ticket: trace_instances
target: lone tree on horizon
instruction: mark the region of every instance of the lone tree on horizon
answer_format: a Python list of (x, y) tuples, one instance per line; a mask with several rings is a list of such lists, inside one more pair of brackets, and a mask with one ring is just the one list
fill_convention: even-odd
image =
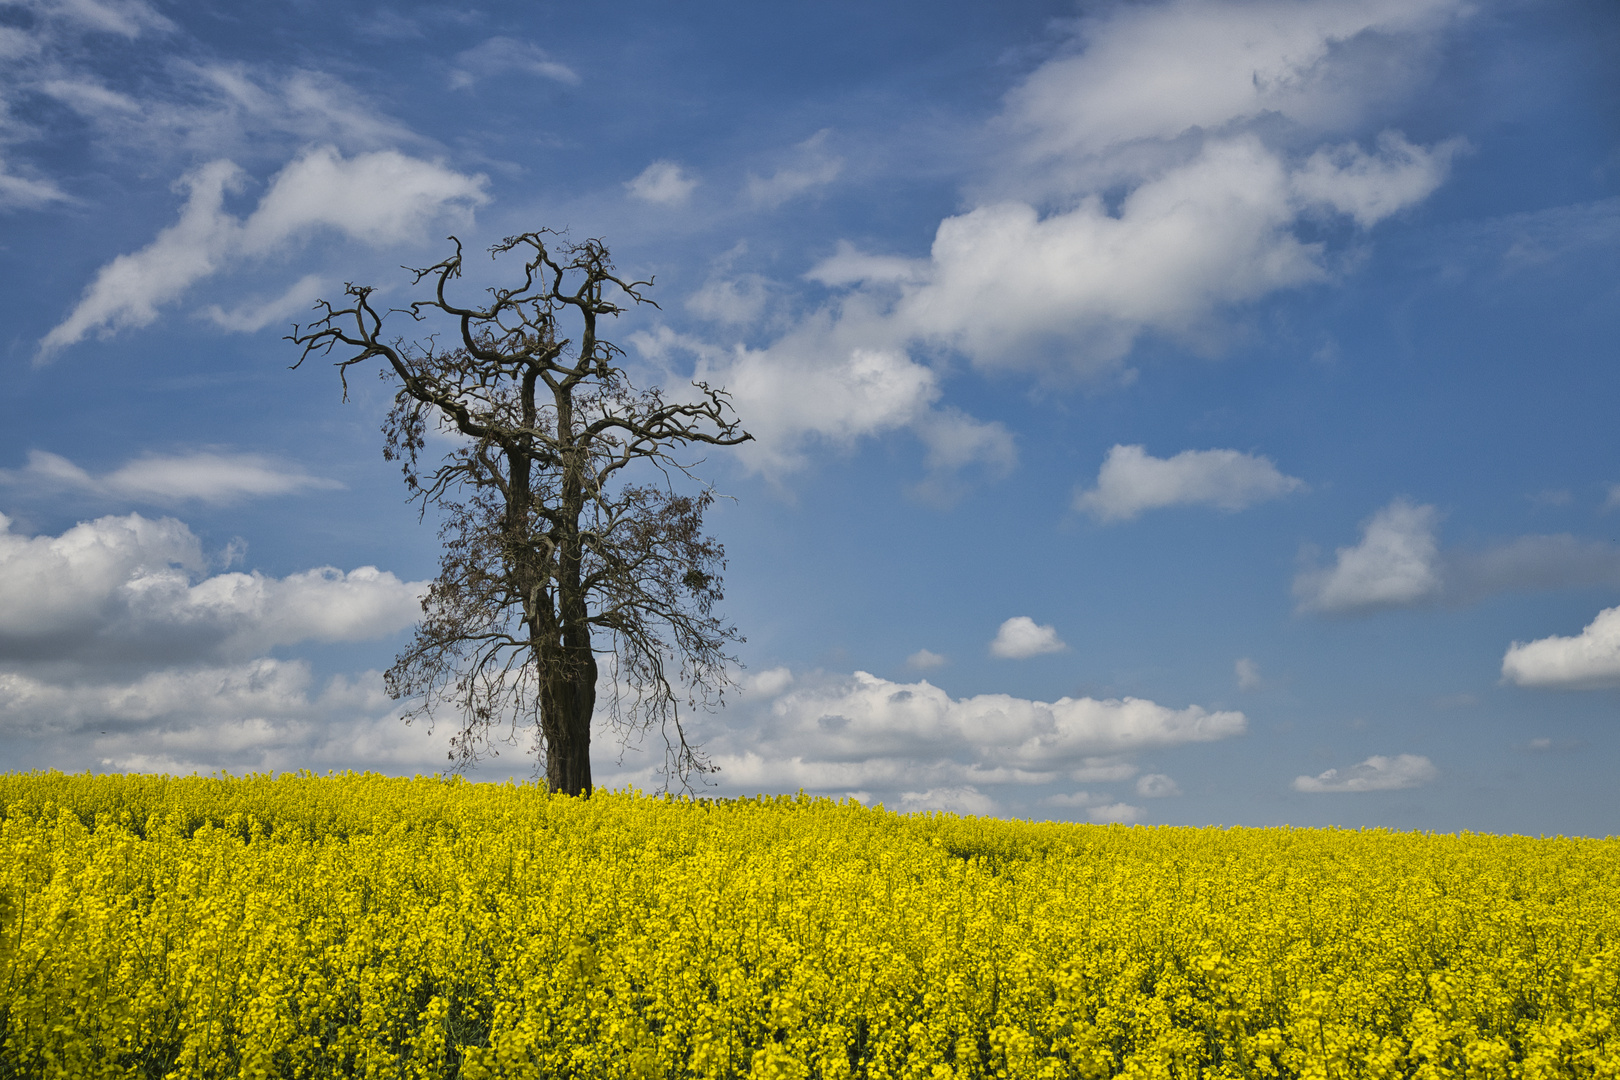
[[(666, 768), (682, 781), (714, 767), (685, 734), (680, 708), (716, 705), (729, 682), (727, 645), (741, 638), (713, 610), (721, 595), (724, 547), (701, 532), (712, 489), (681, 495), (672, 485), (695, 464), (676, 455), (691, 444), (734, 445), (748, 440), (723, 390), (698, 382), (695, 403), (668, 403), (658, 388), (637, 389), (618, 365), (623, 351), (597, 335), (599, 320), (622, 313), (620, 302), (651, 303), (640, 291), (653, 283), (620, 278), (601, 240), (570, 243), (547, 230), (510, 237), (490, 249), (492, 258), (516, 254), (524, 259), (521, 284), (489, 290), (484, 306), (462, 306), (447, 294), (462, 272), (462, 247), (434, 266), (415, 270), (413, 284), (431, 283), (433, 296), (399, 309), (376, 309), (371, 286), (345, 285), (345, 307), (319, 300), (324, 317), (288, 337), (304, 349), (294, 369), (315, 353), (337, 353), (346, 400), (348, 369), (380, 357), (381, 376), (398, 387), (384, 430), (386, 459), (400, 461), (411, 500), (442, 512), (440, 571), (422, 602), (423, 620), (384, 678), (394, 699), (416, 699), (406, 720), (453, 706), (462, 716), (449, 756), (462, 767), (477, 760), (502, 728), (533, 727), (551, 791), (579, 795), (591, 793), (590, 743), (599, 674), (597, 653), (610, 654), (610, 716), (624, 738), (658, 725), (666, 741)], [(454, 320), (454, 333), (432, 328), (414, 341), (383, 335), (390, 314), (415, 321)], [(435, 466), (418, 464), (431, 424), (463, 437)], [(610, 648), (597, 649), (596, 631), (605, 632)]]

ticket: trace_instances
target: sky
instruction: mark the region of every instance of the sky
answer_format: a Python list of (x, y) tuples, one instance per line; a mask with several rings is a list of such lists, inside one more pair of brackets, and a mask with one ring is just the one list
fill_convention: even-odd
[[(707, 527), (727, 548), (724, 613), (746, 639), (725, 708), (686, 721), (720, 769), (702, 795), (805, 792), (905, 810), (1152, 825), (1322, 826), (1604, 836), (1620, 828), (1620, 442), (1620, 7), (1605, 0), (1049, 0), (754, 3), (204, 4), (138, 0), (0, 0), (0, 765), (9, 770), (441, 772), (455, 718), (406, 726), (380, 675), (407, 640), (440, 548), (381, 449), (389, 386), (298, 357), (283, 335), (351, 281), (404, 303), (412, 267), (543, 226), (603, 242), (657, 303), (626, 312), (607, 331), (640, 384), (725, 386), (753, 443), (708, 453), (696, 472), (722, 494)], [(661, 740), (624, 741), (603, 719), (593, 749), (597, 785), (658, 790)], [(535, 775), (523, 736), (468, 772), (475, 781)], [(469, 259), (468, 297), (504, 279), (482, 256)]]

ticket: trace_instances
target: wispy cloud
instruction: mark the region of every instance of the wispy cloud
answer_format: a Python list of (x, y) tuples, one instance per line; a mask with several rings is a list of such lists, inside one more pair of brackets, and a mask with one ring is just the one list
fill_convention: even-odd
[(807, 195), (833, 182), (843, 171), (844, 161), (826, 148), (832, 131), (823, 129), (795, 147), (789, 161), (768, 176), (748, 175), (745, 187), (745, 195), (755, 205), (774, 210), (789, 200)]
[(579, 74), (568, 66), (552, 59), (537, 45), (502, 36), (496, 36), (458, 54), (449, 77), (449, 84), (452, 89), (467, 89), (483, 78), (514, 71), (544, 78), (570, 86), (581, 83)]
[(0, 470), (0, 484), (50, 491), (76, 491), (129, 501), (168, 503), (192, 500), (220, 505), (248, 498), (289, 494), (305, 490), (341, 488), (337, 481), (311, 475), (300, 468), (256, 454), (234, 454), (203, 451), (179, 455), (148, 455), (129, 462), (113, 470), (95, 476), (61, 455), (38, 450), (29, 452), (27, 466), (18, 470)]
[(394, 151), (377, 151), (346, 158), (330, 146), (306, 151), (275, 176), (252, 214), (240, 219), (224, 211), (225, 194), (245, 186), (244, 173), (231, 161), (215, 161), (188, 175), (182, 184), (188, 196), (178, 222), (161, 231), (149, 246), (104, 265), (69, 316), (40, 342), (39, 359), (46, 360), (95, 331), (104, 335), (153, 323), (160, 307), (178, 300), (193, 285), (237, 261), (267, 257), (320, 230), (329, 230), (375, 248), (420, 238), (427, 223), (445, 216), (464, 219), (487, 200), (484, 177), (459, 174), (440, 163), (413, 158)]

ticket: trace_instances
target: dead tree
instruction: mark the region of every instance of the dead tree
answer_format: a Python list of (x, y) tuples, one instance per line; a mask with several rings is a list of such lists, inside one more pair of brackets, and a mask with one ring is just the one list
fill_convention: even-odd
[[(336, 352), (346, 400), (349, 369), (376, 359), (398, 393), (384, 427), (386, 458), (400, 461), (411, 500), (440, 511), (443, 554), (412, 641), (385, 676), (389, 692), (431, 723), (447, 705), (460, 714), (450, 756), (462, 768), (491, 750), (491, 740), (532, 728), (551, 791), (587, 796), (592, 788), (589, 750), (601, 666), (612, 690), (606, 713), (624, 739), (656, 726), (664, 733), (668, 774), (681, 780), (713, 768), (683, 728), (682, 709), (716, 705), (726, 689), (736, 631), (716, 614), (725, 552), (701, 527), (714, 492), (681, 493), (693, 464), (681, 453), (694, 444), (730, 446), (747, 440), (723, 390), (696, 382), (695, 402), (671, 403), (656, 389), (636, 389), (620, 365), (622, 351), (599, 336), (599, 321), (625, 311), (620, 302), (651, 303), (641, 293), (652, 282), (621, 279), (600, 240), (571, 244), (546, 230), (507, 238), (490, 253), (524, 259), (521, 284), (489, 290), (487, 304), (463, 306), (449, 295), (462, 270), (462, 248), (437, 265), (414, 271), (414, 285), (430, 284), (433, 295), (401, 309), (379, 310), (371, 286), (347, 285), (344, 306), (319, 302), (323, 317), (288, 337), (308, 356)], [(431, 424), (462, 438), (434, 467), (418, 465)], [(413, 340), (385, 336), (384, 323), (392, 314), (430, 325)]]

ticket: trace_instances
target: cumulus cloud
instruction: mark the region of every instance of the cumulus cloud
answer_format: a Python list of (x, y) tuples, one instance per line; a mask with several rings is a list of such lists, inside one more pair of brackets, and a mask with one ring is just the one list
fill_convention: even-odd
[(699, 316), (722, 324), (738, 326), (755, 323), (764, 312), (770, 299), (771, 287), (763, 276), (749, 273), (730, 278), (718, 277), (710, 279), (685, 301), (686, 308)]
[(746, 468), (778, 478), (805, 466), (814, 448), (848, 452), (862, 439), (909, 430), (927, 447), (927, 465), (935, 472), (978, 465), (997, 475), (1011, 468), (1017, 457), (1013, 437), (1000, 422), (983, 422), (937, 403), (942, 393), (938, 374), (899, 349), (860, 345), (848, 322), (811, 318), (765, 349), (721, 349), (663, 327), (654, 333), (637, 332), (630, 339), (644, 358), (668, 366), (676, 353), (694, 357), (693, 377), (726, 388), (740, 416), (746, 416), (754, 440), (735, 451)]
[(445, 768), (449, 733), (404, 724), (377, 671), (330, 678), (318, 687), (306, 661), (260, 658), (237, 663), (161, 669), (122, 680), (45, 678), (0, 661), (0, 737), (27, 741), (32, 753), (57, 768), (186, 773), (227, 769), (238, 772), (360, 768), (407, 774)]
[(1087, 820), (1100, 824), (1122, 823), (1129, 824), (1140, 820), (1143, 815), (1143, 809), (1117, 800), (1111, 801), (1108, 796), (1086, 791), (1079, 791), (1050, 796), (1042, 800), (1045, 805), (1082, 812)]
[(1402, 754), (1394, 757), (1374, 755), (1357, 765), (1343, 770), (1330, 769), (1314, 777), (1301, 775), (1291, 783), (1294, 790), (1313, 793), (1382, 791), (1414, 788), (1429, 783), (1438, 776), (1438, 771), (1426, 756)]
[(275, 578), (256, 572), (209, 575), (199, 540), (178, 520), (132, 514), (80, 523), (57, 536), (24, 537), (11, 532), (9, 519), (0, 514), (0, 660), (184, 663), (246, 659), (276, 646), (308, 641), (359, 641), (394, 633), (415, 623), (427, 582), (407, 582), (370, 566), (345, 572), (329, 566)]
[[(1393, 129), (1346, 141), (1343, 129), (1362, 127), (1366, 108), (1401, 85), (1397, 69), (1417, 81), (1428, 67), (1417, 58), (1467, 6), (1460, 0), (1307, 4), (1278, 0), (1172, 0), (1166, 3), (1115, 6), (1103, 17), (1082, 20), (1074, 50), (1042, 64), (1010, 93), (996, 130), (1005, 139), (1002, 174), (978, 186), (969, 209), (940, 221), (926, 259), (864, 253), (846, 243), (810, 273), (811, 279), (879, 303), (886, 344), (954, 349), (982, 370), (1018, 370), (1057, 380), (1113, 376), (1142, 334), (1160, 334), (1205, 349), (1217, 338), (1221, 312), (1277, 292), (1334, 279), (1334, 260), (1326, 242), (1303, 234), (1321, 216), (1343, 217), (1363, 229), (1424, 200), (1442, 183), (1461, 144), (1457, 139), (1422, 147)], [(835, 303), (827, 309), (840, 318), (867, 313)]]
[(1246, 719), (1239, 712), (1209, 712), (1197, 706), (1176, 710), (1141, 699), (1063, 698), (1049, 704), (995, 693), (956, 699), (925, 681), (902, 685), (859, 671), (849, 678), (790, 691), (772, 705), (772, 714), (784, 735), (792, 731), (815, 737), (821, 759), (837, 762), (865, 762), (895, 755), (921, 758), (972, 751), (978, 767), (1015, 782), (1020, 774), (1050, 778), (1058, 771), (1084, 768), (1098, 756), (1227, 738), (1244, 732)]
[[(939, 222), (926, 257), (867, 252), (844, 240), (805, 276), (834, 293), (771, 344), (711, 356), (701, 375), (751, 396), (750, 430), (767, 433), (743, 452), (754, 468), (778, 474), (792, 470), (815, 442), (842, 444), (904, 428), (919, 434), (939, 461), (956, 456), (1004, 470), (1015, 454), (1011, 436), (996, 424), (967, 419), (941, 439), (940, 374), (915, 357), (955, 352), (983, 371), (1022, 371), (1046, 382), (1118, 377), (1139, 338), (1158, 334), (1206, 352), (1223, 337), (1223, 313), (1282, 290), (1333, 281), (1340, 261), (1317, 225), (1325, 215), (1364, 229), (1424, 200), (1444, 179), (1461, 142), (1418, 145), (1396, 131), (1370, 127), (1365, 116), (1379, 100), (1402, 96), (1432, 69), (1422, 56), (1469, 7), (1461, 0), (1352, 0), (1331, 4), (1268, 0), (1173, 0), (1111, 7), (1105, 16), (1082, 20), (1072, 49), (1040, 66), (1009, 94), (993, 133), (1004, 166), (969, 193), (968, 208)], [(1181, 500), (1230, 506), (1303, 488), (1263, 459), (1173, 459), (1157, 473)], [(770, 207), (831, 181), (840, 171), (822, 132), (798, 148), (800, 160), (748, 181), (745, 195)], [(756, 292), (717, 282), (694, 298), (694, 311), (740, 326), (758, 313)], [(952, 471), (942, 466), (915, 493), (929, 501), (950, 501)], [(1100, 489), (1086, 507), (1130, 510)]]
[[(1007, 123), (1026, 136), (1021, 164), (1096, 156), (1144, 140), (1170, 141), (1189, 131), (1214, 130), (1276, 114), (1309, 128), (1354, 122), (1367, 103), (1386, 93), (1396, 75), (1418, 77), (1422, 70), (1398, 70), (1419, 57), (1401, 48), (1421, 47), (1444, 23), (1470, 10), (1461, 0), (1341, 0), (1335, 3), (1298, 3), (1282, 0), (1225, 3), (1214, 0), (1173, 0), (1167, 3), (1123, 6), (1080, 24), (1078, 51), (1045, 63), (1009, 95)], [(1380, 48), (1370, 56), (1344, 46), (1376, 34)]]
[(923, 792), (905, 792), (901, 795), (899, 809), (905, 813), (937, 811), (960, 815), (989, 816), (996, 812), (996, 801), (971, 786), (931, 788)]
[(150, 455), (135, 459), (110, 472), (94, 475), (60, 455), (38, 450), (29, 452), (27, 465), (21, 470), (0, 470), (0, 483), (56, 491), (77, 491), (133, 501), (167, 503), (191, 500), (214, 504), (228, 504), (246, 498), (290, 494), (305, 490), (341, 488), (338, 482), (308, 474), (301, 468), (256, 454), (232, 454), (203, 451), (179, 455)]
[(772, 698), (786, 690), (795, 680), (790, 668), (780, 666), (753, 675), (744, 681), (743, 688), (746, 693)]
[(508, 72), (517, 72), (546, 78), (569, 86), (578, 85), (582, 79), (573, 69), (549, 58), (543, 50), (533, 44), (502, 36), (496, 36), (456, 55), (455, 64), (450, 73), (449, 84), (452, 89), (471, 88), (479, 79)]
[(1620, 606), (1603, 610), (1577, 636), (1550, 636), (1525, 643), (1513, 642), (1504, 656), (1501, 667), (1503, 679), (1520, 686), (1548, 689), (1592, 689), (1620, 686)]
[(445, 216), (465, 218), (473, 208), (486, 202), (485, 177), (460, 174), (439, 163), (411, 157), (395, 151), (377, 151), (346, 158), (330, 146), (310, 148), (274, 177), (256, 209), (243, 220), (224, 211), (225, 194), (243, 187), (245, 174), (231, 161), (214, 161), (189, 174), (181, 183), (188, 196), (178, 222), (162, 231), (145, 249), (118, 257), (102, 268), (70, 315), (41, 341), (40, 356), (47, 357), (95, 332), (106, 335), (122, 329), (143, 327), (156, 319), (159, 307), (177, 300), (195, 283), (224, 269), (231, 262), (270, 256), (320, 230), (329, 230), (370, 246), (391, 245), (418, 238), (428, 223)]
[(1256, 690), (1264, 685), (1259, 666), (1255, 661), (1249, 658), (1240, 658), (1235, 662), (1234, 671), (1239, 689), (1246, 690)]
[(1144, 815), (1141, 808), (1122, 802), (1093, 807), (1087, 811), (1087, 816), (1092, 822), (1100, 824), (1131, 824), (1139, 820)]
[(651, 163), (636, 177), (623, 185), (632, 196), (650, 203), (666, 206), (677, 206), (685, 202), (697, 185), (697, 180), (687, 175), (681, 166), (673, 161), (662, 159)]
[(1142, 446), (1115, 445), (1108, 453), (1092, 489), (1075, 493), (1074, 507), (1108, 523), (1133, 519), (1145, 510), (1178, 505), (1204, 505), (1235, 512), (1256, 503), (1306, 489), (1305, 481), (1282, 474), (1269, 459), (1232, 450), (1184, 451), (1164, 460), (1150, 456)]
[[(1301, 200), (1298, 175), (1254, 134), (1207, 140), (1196, 156), (1141, 180), (1114, 209), (1098, 193), (1086, 194), (1073, 209), (1043, 214), (1031, 203), (1008, 200), (985, 205), (940, 223), (921, 284), (903, 284), (892, 316), (910, 336), (954, 346), (983, 369), (1063, 370), (1086, 378), (1112, 372), (1144, 331), (1157, 331), (1196, 343), (1220, 308), (1252, 301), (1278, 290), (1329, 280), (1321, 242), (1302, 240), (1292, 229), (1308, 205), (1325, 204), (1331, 192), (1352, 216), (1375, 203), (1380, 213), (1413, 204), (1418, 187), (1391, 174), (1370, 172), (1330, 182), (1326, 173), (1311, 182), (1311, 198)], [(1430, 172), (1444, 171), (1425, 157)]]
[(990, 655), (1003, 659), (1024, 659), (1040, 655), (1064, 651), (1068, 646), (1060, 640), (1054, 627), (1050, 625), (1038, 625), (1029, 616), (1016, 616), (1008, 619), (1002, 623), (996, 636), (989, 645)]
[(932, 652), (926, 649), (921, 649), (907, 657), (906, 665), (913, 670), (922, 671), (935, 669), (944, 666), (948, 661), (947, 657)]
[(1356, 546), (1339, 548), (1333, 567), (1304, 571), (1295, 579), (1294, 594), (1302, 610), (1334, 613), (1358, 612), (1410, 605), (1439, 596), (1441, 588), (1437, 534), (1438, 513), (1434, 507), (1397, 499), (1362, 525), (1362, 540)]
[(941, 222), (932, 245), (927, 281), (903, 288), (893, 316), (911, 336), (955, 347), (983, 369), (1044, 370), (1056, 365), (1084, 378), (1110, 372), (1147, 327), (1187, 336), (1201, 330), (1217, 306), (1252, 300), (1277, 289), (1325, 279), (1317, 246), (1293, 236), (1286, 167), (1253, 136), (1241, 136), (1209, 144), (1196, 159), (1137, 185), (1113, 214), (1098, 195), (1086, 195), (1074, 209), (1043, 216), (1032, 204), (1015, 201), (994, 202)]
[(1331, 614), (1359, 614), (1383, 609), (1441, 603), (1466, 604), (1503, 592), (1620, 584), (1620, 546), (1563, 535), (1530, 535), (1477, 550), (1441, 550), (1438, 539), (1439, 514), (1435, 507), (1397, 498), (1362, 525), (1362, 541), (1351, 547), (1338, 548), (1333, 566), (1305, 568), (1295, 578), (1293, 589), (1300, 610)]
[(219, 769), (380, 768), (399, 773), (444, 767), (448, 735), (405, 726), (377, 671), (331, 676), (318, 686), (307, 661), (266, 656), (270, 649), (306, 643), (355, 642), (394, 633), (414, 623), (427, 582), (406, 582), (370, 566), (344, 572), (327, 566), (277, 578), (258, 573), (214, 573), (197, 537), (178, 520), (133, 514), (79, 523), (58, 535), (22, 536), (0, 514), (0, 736), (13, 760), (51, 767), (183, 772)]
[[(1134, 754), (1196, 745), (1242, 735), (1247, 725), (1243, 714), (1190, 707), (1177, 709), (1141, 699), (1066, 698), (1047, 703), (998, 693), (957, 698), (926, 681), (894, 682), (861, 671), (848, 676), (814, 672), (791, 678), (775, 676), (780, 685), (774, 696), (750, 686), (740, 701), (705, 729), (704, 742), (721, 771), (713, 778), (726, 793), (808, 790), (839, 795), (853, 791), (890, 806), (974, 813), (1033, 813), (1039, 805), (1058, 806), (1098, 820), (1125, 813), (1122, 792), (1108, 789), (1137, 777)], [(656, 783), (650, 767), (622, 772), (617, 782)], [(1072, 785), (1088, 786), (1076, 795)], [(1157, 779), (1148, 788), (1163, 790)]]

